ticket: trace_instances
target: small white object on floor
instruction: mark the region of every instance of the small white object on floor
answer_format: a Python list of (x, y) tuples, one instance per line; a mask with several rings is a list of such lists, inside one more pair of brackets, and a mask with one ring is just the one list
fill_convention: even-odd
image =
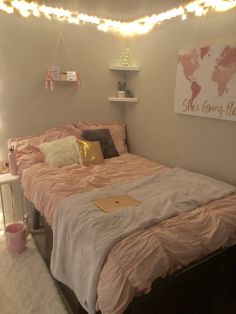
[(62, 301), (52, 278), (47, 267), (40, 254), (31, 236), (28, 236), (27, 247), (20, 255), (13, 255), (9, 253), (6, 247), (4, 232), (0, 232), (0, 313), (3, 314), (66, 314), (68, 313)]

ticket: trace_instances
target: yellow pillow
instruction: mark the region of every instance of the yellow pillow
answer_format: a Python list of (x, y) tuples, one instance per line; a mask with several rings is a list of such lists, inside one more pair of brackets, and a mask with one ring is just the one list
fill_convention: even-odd
[(78, 143), (80, 155), (80, 164), (83, 165), (88, 166), (92, 164), (99, 164), (104, 162), (104, 159), (101, 147), (100, 142), (96, 141), (92, 141), (78, 140)]

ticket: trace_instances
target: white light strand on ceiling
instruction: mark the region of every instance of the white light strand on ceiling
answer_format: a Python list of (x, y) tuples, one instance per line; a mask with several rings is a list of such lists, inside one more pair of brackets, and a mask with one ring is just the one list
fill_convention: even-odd
[(17, 12), (24, 17), (28, 17), (32, 15), (36, 17), (43, 15), (49, 19), (56, 19), (60, 21), (65, 21), (72, 24), (82, 24), (86, 23), (95, 24), (99, 30), (107, 32), (110, 31), (117, 32), (125, 36), (131, 36), (139, 34), (144, 34), (150, 31), (156, 25), (163, 23), (164, 21), (172, 19), (176, 17), (180, 17), (185, 21), (190, 13), (196, 16), (203, 16), (210, 10), (221, 12), (230, 10), (236, 7), (236, 0), (196, 0), (191, 2), (186, 5), (163, 12), (131, 21), (132, 22), (122, 22), (105, 18), (101, 18), (67, 10), (61, 8), (51, 7), (44, 5), (39, 5), (33, 2), (27, 2), (23, 0), (0, 0), (0, 10), (10, 14)]

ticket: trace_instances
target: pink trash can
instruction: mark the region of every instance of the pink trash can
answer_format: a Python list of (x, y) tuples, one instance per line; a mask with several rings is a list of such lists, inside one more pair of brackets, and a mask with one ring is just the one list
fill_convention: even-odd
[(8, 225), (5, 229), (6, 244), (7, 248), (10, 253), (15, 253), (19, 254), (25, 249), (26, 243), (27, 232), (26, 229), (26, 225), (22, 223), (15, 223)]

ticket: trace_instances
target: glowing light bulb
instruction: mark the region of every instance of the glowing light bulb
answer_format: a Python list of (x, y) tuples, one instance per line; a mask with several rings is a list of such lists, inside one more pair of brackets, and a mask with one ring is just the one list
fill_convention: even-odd
[(97, 26), (98, 30), (100, 30), (104, 32), (107, 32), (108, 30), (108, 26), (105, 24), (100, 24)]
[(201, 7), (197, 7), (195, 11), (195, 15), (198, 16), (202, 16), (204, 12), (204, 9)]
[(14, 9), (11, 7), (5, 4), (4, 1), (1, 0), (0, 3), (0, 10), (1, 10), (9, 14), (14, 13)]

